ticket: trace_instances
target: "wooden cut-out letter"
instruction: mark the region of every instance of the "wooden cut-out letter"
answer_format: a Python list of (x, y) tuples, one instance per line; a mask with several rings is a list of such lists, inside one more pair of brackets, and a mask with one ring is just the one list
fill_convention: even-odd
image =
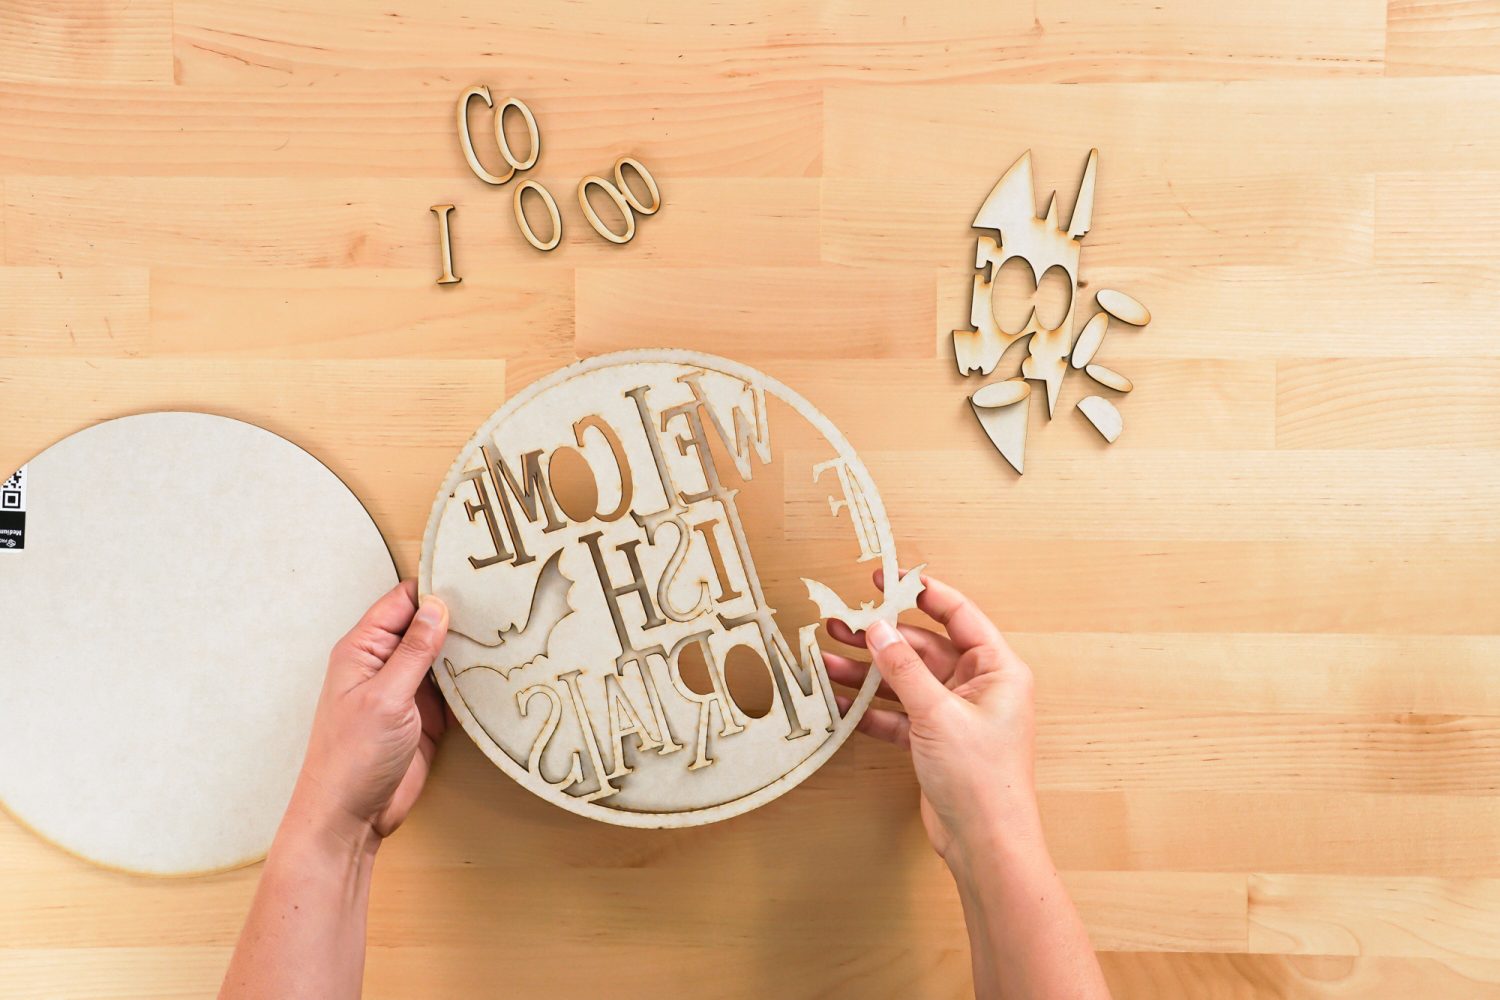
[(454, 274), (449, 216), (456, 206), (450, 204), (431, 206), (430, 210), (436, 215), (438, 221), (442, 272), (436, 282), (440, 285), (460, 283), (462, 279)]

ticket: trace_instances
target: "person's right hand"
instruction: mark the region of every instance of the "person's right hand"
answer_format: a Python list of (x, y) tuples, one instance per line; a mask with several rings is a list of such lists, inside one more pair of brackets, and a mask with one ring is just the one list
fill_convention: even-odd
[[(829, 635), (840, 642), (869, 649), (881, 675), (880, 696), (899, 700), (905, 712), (871, 707), (857, 725), (864, 732), (910, 750), (921, 791), (921, 815), (935, 851), (952, 865), (955, 848), (971, 833), (983, 840), (997, 826), (1029, 832), (1037, 828), (1034, 776), (1033, 676), (1029, 667), (1010, 648), (996, 627), (968, 597), (926, 574), (917, 607), (945, 628), (947, 635), (904, 623), (897, 629), (882, 621), (857, 634), (838, 620), (828, 620)], [(867, 678), (869, 665), (835, 653), (823, 653), (830, 680), (856, 688)], [(839, 695), (840, 707), (846, 711), (851, 699)], [(883, 573), (875, 573), (875, 584), (883, 590)]]

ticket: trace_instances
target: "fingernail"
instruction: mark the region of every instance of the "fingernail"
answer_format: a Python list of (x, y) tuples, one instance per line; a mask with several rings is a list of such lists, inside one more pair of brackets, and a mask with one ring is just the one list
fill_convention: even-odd
[(421, 599), (418, 611), (413, 623), (429, 628), (435, 628), (440, 625), (446, 610), (442, 602), (431, 594)]
[(867, 643), (871, 649), (877, 651), (885, 648), (897, 641), (899, 637), (895, 627), (883, 620), (878, 620), (871, 625), (866, 630)]

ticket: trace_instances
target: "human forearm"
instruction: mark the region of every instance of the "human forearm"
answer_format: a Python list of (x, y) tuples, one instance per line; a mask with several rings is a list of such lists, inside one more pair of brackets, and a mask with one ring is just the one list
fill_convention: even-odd
[(362, 981), (368, 900), (373, 862), (380, 839), (367, 825), (332, 822), (294, 797), (267, 859), (258, 889), (220, 993), (221, 1000), (259, 1000), (263, 998), (326, 998), (336, 1000), (359, 998)]
[(956, 880), (969, 931), (976, 998), (980, 1000), (1030, 1000), (1034, 998), (1108, 998), (1108, 991), (1085, 929), (1052, 862), (1034, 806), (1021, 804), (980, 810), (973, 825), (956, 832), (946, 859)]

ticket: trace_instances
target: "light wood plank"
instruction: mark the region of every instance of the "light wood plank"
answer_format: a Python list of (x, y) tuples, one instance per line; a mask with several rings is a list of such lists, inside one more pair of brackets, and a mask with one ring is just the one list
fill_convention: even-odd
[(149, 307), (149, 274), (144, 268), (0, 267), (0, 357), (70, 356), (75, 357), (138, 357), (146, 348)]
[(1111, 989), (1115, 997), (1192, 997), (1207, 1000), (1259, 1000), (1268, 996), (1297, 1000), (1318, 997), (1440, 996), (1454, 1000), (1491, 1000), (1500, 994), (1500, 963), (1482, 962), (1445, 963), (1431, 960), (1373, 958), (1124, 953), (1105, 953), (1100, 958)]
[[(385, 18), (370, 17), (356, 3), (324, 4), (313, 10), (275, 1), (230, 5), (195, 0), (177, 3), (175, 52), (179, 82), (356, 88), (382, 68), (430, 79), (449, 72), (460, 78), (506, 78), (527, 83), (555, 77), (559, 54), (567, 53), (569, 77), (585, 86), (622, 68), (675, 91), (785, 81), (935, 82), (1020, 79), (1065, 82), (1098, 80), (1223, 79), (1379, 74), (1386, 13), (1379, 0), (1346, 0), (1316, 5), (1274, 0), (1254, 14), (1185, 0), (1065, 3), (1053, 0), (1022, 9), (999, 5), (967, 10), (960, 26), (942, 9), (925, 11), (891, 0), (861, 6), (857, 14), (839, 5), (735, 3), (719, 17), (702, 18), (700, 6), (679, 0), (659, 0), (613, 11), (606, 32), (586, 8), (560, 8), (533, 0), (508, 8), (505, 17), (452, 0), (391, 9)], [(342, 39), (337, 47), (316, 44), (328, 36)]]
[(12, 0), (0, 7), (0, 81), (52, 81), (93, 85), (124, 83), (164, 83), (172, 81), (173, 6), (171, 0), (82, 0), (61, 5), (44, 0)]
[(468, 272), (459, 286), (437, 287), (436, 259), (431, 269), (396, 270), (269, 268), (204, 269), (196, 268), (159, 268), (152, 272), (150, 324), (145, 346), (153, 357), (188, 356), (281, 359), (502, 359), (524, 353), (560, 364), (573, 360), (573, 280), (569, 270), (532, 264)]
[(1037, 700), (1043, 719), (1054, 713), (1118, 711), (1123, 708), (1199, 713), (1327, 713), (1354, 717), (1384, 711), (1430, 716), (1467, 714), (1500, 717), (1500, 686), (1493, 683), (1493, 664), (1500, 660), (1500, 636), (1426, 635), (1154, 633), (1134, 630), (1128, 633), (1008, 632), (1007, 641), (1032, 664), (1038, 679)]
[(920, 333), (931, 326), (935, 310), (935, 280), (928, 271), (893, 268), (814, 267), (810, 268), (657, 269), (638, 271), (599, 267), (577, 270), (577, 349), (583, 355), (649, 347), (684, 347), (749, 359), (773, 357), (827, 358), (831, 352), (860, 363), (869, 358), (931, 358), (933, 345)]
[(1458, 269), (1500, 262), (1500, 172), (1459, 172), (1448, 174), (1407, 172), (1379, 175), (1375, 193), (1375, 258), (1378, 262), (1409, 263), (1420, 261), (1429, 266), (1440, 265)]
[(1158, 709), (1114, 710), (1077, 715), (1055, 713), (1038, 724), (1038, 783), (1048, 788), (1073, 789), (1245, 791), (1348, 792), (1493, 796), (1500, 792), (1500, 717), (1413, 714), (1249, 713), (1196, 714), (1164, 706)]
[(1277, 446), (1283, 448), (1500, 450), (1500, 358), (1472, 358), (1465, 360), (1356, 360), (1280, 361), (1277, 373)]
[[(1500, 138), (1488, 125), (1500, 111), (1500, 80), (1487, 78), (1374, 80), (1328, 79), (1219, 83), (1088, 84), (1066, 87), (1026, 84), (831, 88), (825, 116), (826, 176), (938, 180), (986, 178), (991, 186), (1025, 147), (1032, 150), (1039, 206), (1053, 189), (1069, 211), (1089, 149), (1100, 149), (1096, 220), (1102, 224), (1112, 216), (1105, 206), (1131, 204), (1120, 197), (1119, 186), (1170, 178), (1174, 186), (1185, 183), (1311, 176), (1351, 178), (1375, 172), (1487, 170), (1500, 166)], [(974, 195), (975, 207), (988, 191), (988, 184)], [(1444, 149), (1441, 159), (1431, 157), (1433, 147)]]
[(1493, 4), (1471, 0), (1392, 0), (1389, 4), (1386, 39), (1386, 74), (1394, 76), (1421, 75), (1444, 75), (1463, 76), (1500, 72), (1500, 16)]
[(1255, 874), (1249, 879), (1250, 950), (1285, 954), (1378, 955), (1440, 959), (1469, 957), (1490, 960), (1500, 959), (1500, 940), (1494, 932), (1500, 920), (1500, 880), (1337, 876)]

